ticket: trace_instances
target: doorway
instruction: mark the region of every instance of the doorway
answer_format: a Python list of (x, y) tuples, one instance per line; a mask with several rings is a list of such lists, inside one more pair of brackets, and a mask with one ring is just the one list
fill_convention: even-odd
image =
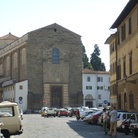
[(62, 86), (51, 86), (51, 107), (61, 108), (62, 106)]

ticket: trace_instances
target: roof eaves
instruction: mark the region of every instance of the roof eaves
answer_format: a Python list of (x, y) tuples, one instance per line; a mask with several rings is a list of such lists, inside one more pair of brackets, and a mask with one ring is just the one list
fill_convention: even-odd
[(120, 14), (116, 20), (112, 25), (110, 28), (110, 29), (114, 29), (118, 27), (121, 23), (131, 11), (138, 2), (138, 0), (129, 0), (129, 1)]

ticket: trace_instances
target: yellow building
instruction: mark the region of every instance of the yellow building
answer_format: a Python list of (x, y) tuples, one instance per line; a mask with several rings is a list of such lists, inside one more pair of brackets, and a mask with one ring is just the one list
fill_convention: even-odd
[(138, 1), (136, 0), (130, 0), (125, 7), (118, 17), (115, 21), (110, 28), (111, 29), (117, 29), (116, 33), (113, 34), (108, 37), (105, 43), (110, 45), (110, 94), (110, 98), (111, 104), (117, 106), (119, 110), (120, 109), (123, 109), (129, 111), (137, 111), (138, 113)]

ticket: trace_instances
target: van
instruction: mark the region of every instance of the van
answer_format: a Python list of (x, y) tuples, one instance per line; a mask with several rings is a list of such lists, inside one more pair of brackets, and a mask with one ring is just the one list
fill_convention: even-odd
[(138, 113), (132, 112), (118, 112), (117, 119), (117, 129), (121, 129), (122, 127), (121, 126), (123, 121), (127, 120), (125, 119), (130, 119), (130, 117), (132, 121), (135, 120), (133, 121), (138, 120)]
[(3, 126), (1, 126), (1, 133), (3, 134), (4, 138), (10, 138), (11, 135), (19, 135), (23, 133), (22, 124), (20, 113), (19, 108), (17, 104), (18, 103), (13, 103), (6, 101), (2, 102), (0, 104), (0, 120), (3, 124)]

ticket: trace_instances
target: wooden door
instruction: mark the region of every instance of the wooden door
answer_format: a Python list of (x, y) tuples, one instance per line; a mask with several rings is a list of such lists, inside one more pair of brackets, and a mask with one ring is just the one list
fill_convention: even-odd
[(52, 86), (51, 89), (51, 107), (61, 108), (62, 106), (62, 87), (60, 86)]

